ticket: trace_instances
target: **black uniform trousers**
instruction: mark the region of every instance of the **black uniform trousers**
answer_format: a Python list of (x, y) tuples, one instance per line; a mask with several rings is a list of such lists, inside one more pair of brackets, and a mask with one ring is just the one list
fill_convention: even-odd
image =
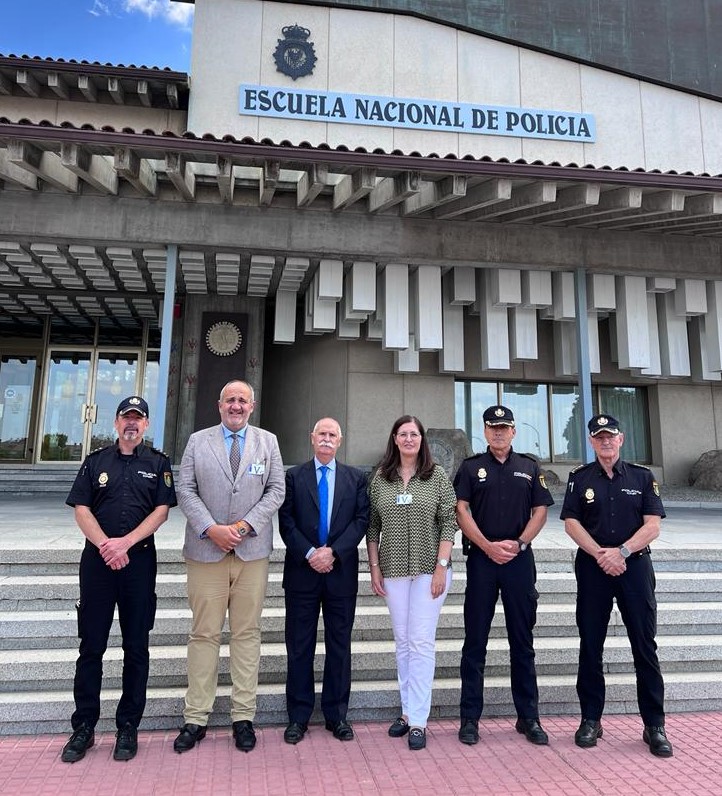
[(97, 548), (89, 543), (84, 548), (80, 564), (80, 599), (78, 611), (78, 628), (80, 643), (74, 682), (74, 696), (76, 708), (71, 719), (73, 730), (85, 723), (95, 727), (100, 715), (100, 698), (103, 670), (102, 658), (106, 650), (115, 608), (117, 604), (124, 654), (122, 680), (122, 694), (116, 710), (116, 724), (118, 729), (128, 723), (138, 728), (144, 711), (149, 668), (149, 633), (154, 623), (156, 603), (155, 587), (157, 567), (156, 551), (152, 542), (130, 551), (129, 564), (119, 570), (112, 570), (104, 562)]
[(325, 658), (322, 689), (321, 706), (325, 719), (334, 722), (346, 719), (351, 686), (351, 636), (355, 615), (356, 595), (337, 596), (329, 594), (323, 584), (320, 593), (285, 591), (285, 639), (288, 657), (288, 669), (286, 689), (287, 708), (289, 721), (307, 724), (313, 712), (315, 701), (314, 672), (314, 657), (316, 646), (319, 614), (322, 609), (324, 626)]
[(501, 593), (510, 650), (510, 667), (512, 695), (518, 718), (538, 719), (538, 693), (533, 642), (533, 629), (535, 625), (538, 599), (535, 562), (531, 549), (521, 552), (509, 563), (501, 565), (495, 563), (477, 548), (473, 546), (466, 561), (467, 579), (464, 608), (465, 639), (462, 650), (460, 670), (461, 684), (460, 719), (479, 719), (483, 710), (483, 696), (484, 674), (488, 637), (498, 598)]
[(579, 549), (575, 562), (577, 585), (576, 619), (580, 637), (580, 646), (577, 690), (583, 719), (601, 720), (605, 702), (605, 683), (603, 669), (603, 649), (615, 597), (630, 642), (636, 674), (637, 696), (640, 713), (646, 726), (664, 726), (664, 685), (657, 656), (655, 578), (650, 554), (633, 556), (627, 559), (626, 572), (618, 576), (611, 576), (604, 573), (593, 557)]

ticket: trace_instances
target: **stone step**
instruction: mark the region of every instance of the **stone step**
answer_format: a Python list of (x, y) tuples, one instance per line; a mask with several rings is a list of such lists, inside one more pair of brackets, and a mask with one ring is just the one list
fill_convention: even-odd
[[(77, 621), (74, 610), (53, 612), (13, 611), (0, 613), (0, 649), (47, 649), (64, 648), (77, 649)], [(722, 602), (670, 602), (658, 604), (658, 635), (722, 635)], [(186, 645), (191, 622), (190, 609), (158, 609), (150, 639), (153, 646)], [(576, 637), (575, 606), (570, 604), (539, 604), (535, 638)], [(379, 601), (373, 606), (358, 606), (353, 634), (355, 640), (383, 640), (392, 638), (390, 618), (384, 603)], [(441, 612), (437, 634), (438, 638), (463, 638), (463, 604), (446, 604)], [(265, 607), (261, 622), (263, 642), (284, 642), (284, 610), (280, 607)], [(498, 605), (491, 629), (491, 637), (506, 635), (502, 608)], [(627, 635), (617, 608), (611, 614), (609, 636)], [(116, 618), (111, 628), (109, 645), (120, 646), (120, 631)], [(323, 637), (323, 626), (319, 622), (319, 636)], [(227, 624), (222, 641), (227, 644)]]
[[(73, 610), (79, 594), (78, 577), (77, 573), (70, 575), (10, 575), (0, 577), (0, 611), (36, 611)], [(669, 602), (675, 601), (712, 602), (722, 599), (722, 572), (657, 572), (657, 599)], [(576, 584), (573, 573), (539, 572), (537, 586), (542, 603), (564, 603), (575, 600)], [(156, 590), (159, 606), (166, 608), (182, 608), (187, 605), (186, 574), (160, 574), (157, 579)], [(283, 607), (282, 572), (274, 571), (269, 574), (266, 605), (270, 607)], [(447, 602), (456, 605), (463, 601), (466, 582), (465, 571), (455, 572)], [(370, 575), (362, 572), (359, 577), (359, 605), (372, 604), (379, 600), (370, 592)]]
[[(77, 654), (77, 649), (66, 648), (46, 650), (0, 650), (0, 692), (45, 690), (49, 681), (59, 690), (66, 689), (71, 691)], [(704, 637), (666, 636), (660, 639), (659, 656), (664, 673), (722, 671), (722, 634)], [(395, 646), (392, 640), (356, 641), (352, 644), (354, 679), (365, 682), (394, 679), (396, 675)], [(540, 675), (576, 674), (579, 644), (577, 638), (537, 638), (535, 645), (537, 670)], [(186, 683), (186, 647), (180, 645), (151, 647), (151, 671), (149, 685), (153, 687), (184, 687)], [(261, 651), (260, 683), (285, 683), (287, 669), (286, 651), (284, 643), (263, 643)], [(452, 678), (458, 674), (463, 639), (439, 639), (437, 645), (436, 678)], [(605, 670), (611, 673), (627, 673), (633, 670), (631, 650), (626, 637), (617, 636), (608, 638), (605, 648)], [(488, 644), (486, 672), (489, 677), (501, 677), (509, 672), (509, 648), (506, 638), (492, 638)], [(104, 687), (121, 688), (123, 650), (117, 647), (108, 648), (104, 660)], [(230, 684), (228, 645), (222, 645), (220, 654), (219, 677), (220, 684)], [(325, 658), (323, 646), (319, 645), (315, 658), (315, 670), (322, 672)]]
[[(0, 735), (62, 733), (69, 731), (69, 718), (73, 710), (72, 694), (65, 690), (0, 693)], [(679, 672), (665, 675), (665, 705), (667, 712), (722, 710), (722, 680), (718, 672)], [(398, 689), (395, 679), (370, 683), (353, 681), (348, 717), (350, 721), (391, 721), (399, 714)], [(175, 729), (181, 726), (185, 688), (149, 688), (148, 700), (141, 729)], [(574, 675), (544, 675), (539, 678), (540, 708), (542, 715), (579, 715)], [(284, 684), (260, 684), (258, 695), (258, 710), (255, 722), (259, 727), (286, 724)], [(607, 674), (606, 714), (636, 713), (636, 694), (633, 674)], [(514, 711), (508, 676), (485, 678), (485, 717), (512, 716)], [(432, 701), (431, 718), (458, 718), (459, 680), (455, 677), (435, 679)], [(97, 727), (98, 731), (115, 730), (114, 713), (120, 693), (117, 689), (106, 688), (101, 694), (101, 719)], [(229, 686), (220, 685), (210, 722), (211, 726), (230, 726)], [(312, 721), (320, 721), (318, 710)]]
[[(52, 546), (41, 548), (19, 548), (3, 549), (0, 564), (0, 577), (65, 576), (77, 579), (79, 562), (83, 544), (78, 531), (77, 546)], [(680, 548), (671, 549), (663, 548), (653, 550), (655, 573), (678, 572), (699, 574), (706, 573), (722, 573), (722, 549)], [(536, 546), (535, 551), (535, 561), (540, 575), (557, 573), (573, 575), (574, 549), (567, 547), (548, 547)], [(186, 568), (180, 548), (183, 543), (179, 541), (178, 547), (157, 546), (159, 575), (185, 575)], [(465, 577), (465, 560), (458, 544), (453, 551), (454, 581)], [(269, 572), (282, 573), (285, 550), (279, 543), (271, 555)], [(369, 569), (365, 547), (362, 543), (359, 549), (361, 575), (367, 578)]]

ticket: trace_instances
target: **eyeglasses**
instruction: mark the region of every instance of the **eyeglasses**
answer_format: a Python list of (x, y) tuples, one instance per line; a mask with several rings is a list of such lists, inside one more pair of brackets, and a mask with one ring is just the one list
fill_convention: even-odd
[(421, 434), (417, 432), (402, 432), (396, 434), (396, 437), (403, 440), (406, 439), (417, 439), (421, 437)]

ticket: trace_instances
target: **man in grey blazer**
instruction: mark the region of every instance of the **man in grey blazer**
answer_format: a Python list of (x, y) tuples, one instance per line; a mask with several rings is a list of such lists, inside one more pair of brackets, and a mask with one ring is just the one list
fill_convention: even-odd
[(252, 723), (255, 716), (260, 652), (260, 618), (266, 591), (269, 558), (272, 548), (272, 516), (283, 502), (285, 491), (284, 467), (275, 435), (247, 424), (255, 406), (253, 387), (238, 379), (223, 386), (218, 404), (222, 424), (192, 434), (183, 454), (177, 486), (178, 503), (187, 519), (183, 552), (187, 566), (188, 597), (193, 619), (188, 645), (188, 687), (185, 700), (184, 725), (173, 746), (178, 753), (190, 750), (204, 737), (217, 689), (219, 651), (223, 624), (228, 613), (230, 629), (231, 717), (236, 748), (249, 753), (257, 743)]

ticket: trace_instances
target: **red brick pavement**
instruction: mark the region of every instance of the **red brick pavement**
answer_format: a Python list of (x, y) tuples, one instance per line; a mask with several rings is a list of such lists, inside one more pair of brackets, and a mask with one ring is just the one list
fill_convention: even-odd
[(58, 757), (67, 736), (26, 736), (0, 737), (0, 794), (11, 796), (54, 796), (61, 793), (76, 796), (163, 796), (167, 794), (289, 796), (400, 794), (411, 796), (493, 794), (524, 794), (528, 796), (609, 796), (682, 794), (692, 796), (722, 793), (722, 757), (719, 752), (722, 713), (691, 713), (668, 715), (667, 730), (676, 752), (672, 759), (653, 758), (642, 741), (640, 720), (633, 716), (609, 716), (604, 719), (605, 732), (596, 749), (580, 750), (572, 742), (578, 719), (567, 717), (544, 717), (543, 723), (551, 738), (549, 747), (535, 747), (514, 731), (513, 719), (484, 719), (480, 724), (480, 744), (470, 747), (457, 742), (457, 721), (434, 720), (428, 728), (428, 747), (419, 753), (408, 750), (406, 739), (389, 739), (384, 723), (355, 724), (356, 740), (340, 743), (322, 727), (314, 725), (299, 746), (285, 745), (281, 726), (259, 729), (257, 750), (247, 755), (234, 749), (229, 729), (213, 728), (197, 748), (180, 756), (172, 751), (173, 731), (139, 732), (139, 756), (127, 763), (112, 760), (113, 733), (96, 734), (96, 744), (81, 762), (64, 765)]

